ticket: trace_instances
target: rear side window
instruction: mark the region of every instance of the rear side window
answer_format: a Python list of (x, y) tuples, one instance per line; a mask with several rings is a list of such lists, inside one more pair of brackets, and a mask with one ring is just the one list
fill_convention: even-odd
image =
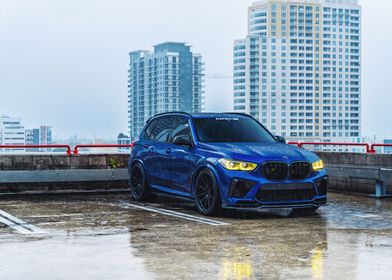
[(162, 117), (158, 119), (156, 124), (152, 130), (151, 133), (151, 140), (162, 142), (166, 142), (168, 141), (168, 137), (170, 133), (171, 127), (171, 117)]
[(158, 120), (152, 120), (148, 125), (144, 132), (141, 136), (143, 139), (149, 140), (153, 140), (152, 133), (153, 130)]

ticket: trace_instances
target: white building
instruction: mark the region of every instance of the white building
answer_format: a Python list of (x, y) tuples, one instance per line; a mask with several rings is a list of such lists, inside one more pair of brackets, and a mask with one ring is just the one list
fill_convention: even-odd
[(204, 68), (201, 55), (192, 53), (190, 47), (184, 43), (168, 42), (160, 44), (154, 46), (154, 51), (135, 51), (130, 53), (130, 62), (128, 88), (129, 129), (131, 139), (135, 139), (138, 135), (148, 119), (154, 115), (160, 113), (172, 111), (199, 112), (203, 110), (204, 104), (204, 82), (203, 78)]
[[(0, 115), (0, 145), (25, 145), (25, 129), (22, 123), (21, 118), (12, 118), (6, 115)], [(0, 152), (15, 151), (24, 151), (24, 149), (0, 149)]]
[(253, 3), (248, 12), (248, 35), (245, 39), (234, 41), (234, 111), (247, 113), (258, 119), (275, 134), (284, 136), (290, 140), (309, 141), (357, 141), (361, 135), (361, 113), (360, 109), (361, 95), (361, 10), (357, 0), (266, 0)]
[[(117, 144), (120, 145), (130, 145), (131, 143), (131, 138), (129, 136), (122, 133), (120, 133), (117, 137)], [(130, 152), (130, 147), (119, 147), (118, 150), (118, 152)]]

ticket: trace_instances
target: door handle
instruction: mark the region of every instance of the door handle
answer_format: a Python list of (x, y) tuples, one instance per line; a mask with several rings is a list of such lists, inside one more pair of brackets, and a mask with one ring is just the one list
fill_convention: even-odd
[(148, 152), (153, 152), (154, 150), (154, 146), (149, 146), (148, 144), (144, 144), (143, 146), (146, 150), (147, 149)]
[(165, 153), (170, 153), (171, 152), (171, 148), (167, 148), (165, 151), (167, 152)]

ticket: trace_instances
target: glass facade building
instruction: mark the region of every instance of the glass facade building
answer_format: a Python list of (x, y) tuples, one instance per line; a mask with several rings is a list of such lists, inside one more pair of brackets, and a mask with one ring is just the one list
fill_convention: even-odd
[(275, 134), (284, 136), (290, 140), (309, 141), (357, 141), (361, 134), (361, 10), (357, 0), (266, 0), (253, 3), (248, 12), (248, 36), (244, 39), (234, 41), (234, 111), (248, 113), (264, 124)]
[(171, 111), (198, 112), (202, 111), (204, 107), (204, 66), (201, 55), (192, 53), (190, 47), (183, 43), (168, 42), (160, 44), (154, 46), (154, 51), (135, 51), (130, 53), (130, 60), (128, 80), (128, 98), (129, 128), (131, 139), (135, 139), (138, 135), (148, 119), (156, 114)]
[[(40, 128), (26, 129), (25, 134), (25, 138), (26, 145), (49, 145), (53, 144), (52, 137), (52, 127), (50, 126), (40, 126)], [(34, 148), (32, 149), (26, 149), (26, 151), (37, 152), (48, 152), (53, 150), (50, 148)]]

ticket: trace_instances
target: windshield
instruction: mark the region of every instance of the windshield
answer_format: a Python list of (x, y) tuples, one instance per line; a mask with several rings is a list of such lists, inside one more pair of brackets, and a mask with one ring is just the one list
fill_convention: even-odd
[(193, 118), (193, 121), (199, 141), (204, 142), (259, 142), (276, 143), (276, 141), (270, 133), (257, 122), (253, 119), (249, 117), (248, 118), (242, 117), (216, 117), (212, 118)]

